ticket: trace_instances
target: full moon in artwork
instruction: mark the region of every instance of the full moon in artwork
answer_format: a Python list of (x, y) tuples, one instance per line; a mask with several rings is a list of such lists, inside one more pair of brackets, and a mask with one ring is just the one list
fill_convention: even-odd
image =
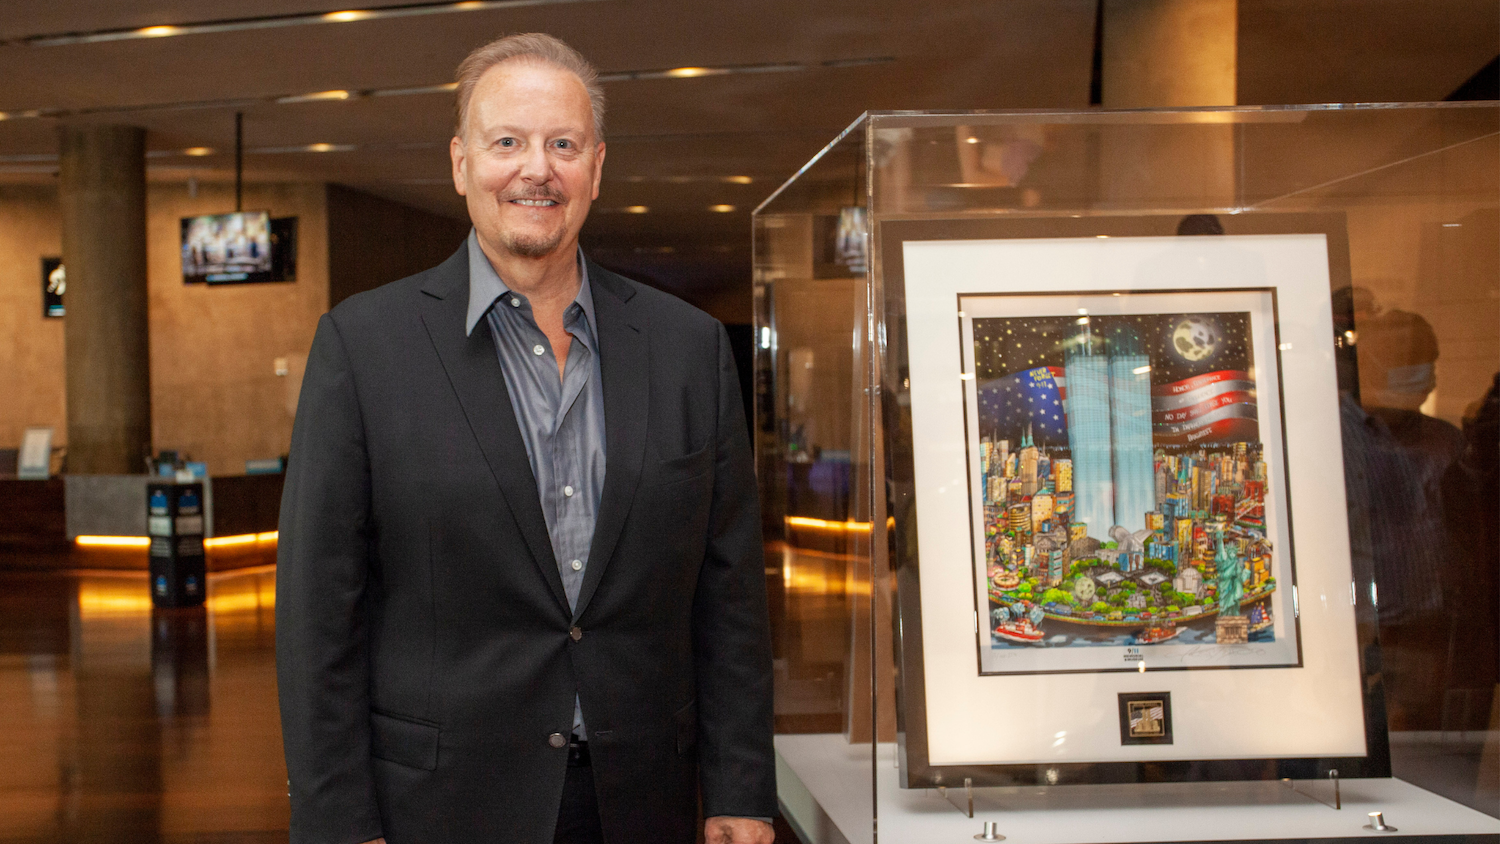
[(1172, 344), (1179, 355), (1184, 359), (1190, 361), (1202, 361), (1214, 354), (1220, 339), (1215, 326), (1210, 323), (1194, 318), (1189, 318), (1181, 321), (1175, 326), (1172, 337)]

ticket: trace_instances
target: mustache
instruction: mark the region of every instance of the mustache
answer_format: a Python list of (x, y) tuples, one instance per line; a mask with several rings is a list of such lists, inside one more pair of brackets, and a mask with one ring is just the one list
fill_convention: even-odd
[(549, 187), (544, 187), (535, 189), (504, 194), (499, 198), (505, 202), (522, 199), (529, 200), (549, 200), (562, 203), (566, 200), (561, 193)]

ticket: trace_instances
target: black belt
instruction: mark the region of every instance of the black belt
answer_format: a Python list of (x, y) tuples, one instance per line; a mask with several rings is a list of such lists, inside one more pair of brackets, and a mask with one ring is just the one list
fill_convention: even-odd
[(568, 744), (568, 767), (591, 767), (591, 759), (588, 741), (574, 738)]

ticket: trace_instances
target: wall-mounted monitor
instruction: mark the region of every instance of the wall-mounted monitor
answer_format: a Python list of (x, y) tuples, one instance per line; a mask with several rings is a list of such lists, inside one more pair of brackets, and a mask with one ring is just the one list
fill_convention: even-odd
[[(212, 284), (279, 281), (292, 280), (295, 276), (295, 218), (272, 221), (267, 211), (233, 213), (185, 218), (181, 220), (181, 248), (184, 283), (204, 282)], [(284, 252), (278, 257), (278, 248), (293, 250), (289, 258)]]

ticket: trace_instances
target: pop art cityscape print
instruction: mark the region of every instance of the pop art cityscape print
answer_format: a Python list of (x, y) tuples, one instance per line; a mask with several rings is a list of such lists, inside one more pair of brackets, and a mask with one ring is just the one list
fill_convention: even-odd
[[(973, 377), (968, 390), (977, 430), (970, 430), (976, 578), (982, 586), (980, 644), (982, 673), (1121, 670), (1155, 667), (1244, 667), (1297, 664), (1296, 619), (1281, 619), (1292, 580), (1284, 531), (1268, 529), (1266, 511), (1283, 489), (1280, 454), (1266, 454), (1260, 397), (1274, 385), (1275, 367), (1257, 367), (1250, 311), (1096, 313), (1085, 307), (1050, 316), (976, 316), (988, 308), (972, 296), (965, 302)], [(1192, 303), (1212, 305), (1212, 292)], [(1007, 297), (978, 297), (993, 305)]]

